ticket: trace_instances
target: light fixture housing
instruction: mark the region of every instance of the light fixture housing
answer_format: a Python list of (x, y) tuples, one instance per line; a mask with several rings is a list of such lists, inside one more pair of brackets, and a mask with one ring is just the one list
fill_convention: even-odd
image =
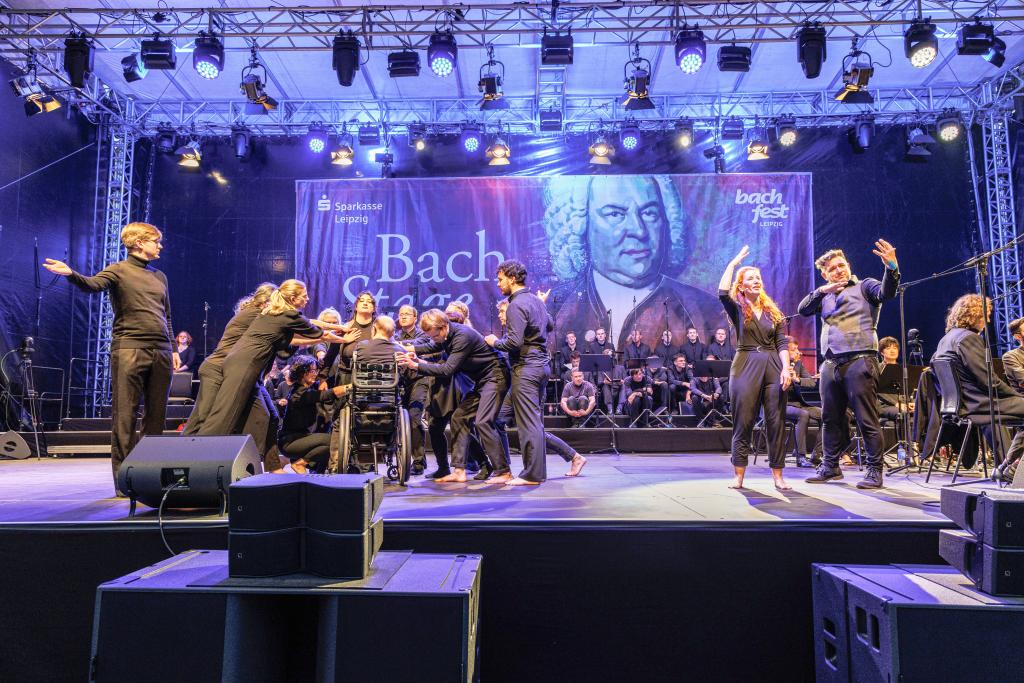
[[(266, 93), (264, 83), (266, 76), (266, 68), (259, 60), (256, 47), (252, 45), (250, 63), (242, 70), (242, 80), (240, 84), (240, 90), (246, 97), (247, 101), (244, 107), (244, 114), (249, 115), (257, 115), (266, 114), (278, 107), (278, 102)], [(263, 79), (259, 78), (262, 71)]]
[(173, 70), (177, 68), (176, 55), (171, 39), (161, 39), (159, 34), (155, 34), (153, 39), (141, 41), (140, 50), (141, 59), (146, 68), (152, 70)]
[(776, 123), (777, 138), (780, 145), (787, 147), (792, 146), (796, 141), (798, 136), (796, 122), (795, 118), (790, 116), (780, 117)]
[(249, 128), (245, 126), (233, 126), (231, 130), (231, 139), (236, 158), (239, 159), (244, 159), (248, 158), (251, 152), (251, 132)]
[(365, 146), (379, 146), (381, 142), (381, 136), (379, 126), (375, 124), (365, 124), (358, 127), (358, 140), (360, 145)]
[(561, 110), (542, 110), (539, 114), (539, 128), (540, 132), (554, 132), (558, 133), (562, 132), (563, 126), (563, 118)]
[(590, 163), (596, 165), (610, 165), (615, 153), (615, 148), (607, 139), (603, 134), (598, 134), (587, 150), (590, 156)]
[(871, 115), (865, 114), (856, 117), (852, 127), (848, 132), (849, 141), (855, 152), (861, 152), (869, 148), (873, 140), (875, 132), (875, 118)]
[(64, 69), (68, 75), (70, 84), (74, 87), (81, 88), (85, 86), (88, 76), (93, 72), (94, 58), (94, 49), (90, 40), (83, 36), (73, 36), (66, 39), (63, 60)]
[(827, 57), (827, 37), (825, 28), (816, 23), (807, 23), (797, 32), (796, 37), (798, 60), (806, 78), (811, 79), (817, 78), (820, 74), (822, 66)]
[(983, 56), (983, 58), (997, 68), (1001, 68), (1005, 62), (1005, 57), (1006, 43), (998, 37), (994, 37), (992, 46)]
[(835, 99), (846, 104), (869, 104), (874, 102), (874, 98), (866, 88), (873, 74), (872, 62), (869, 54), (855, 48), (843, 60), (843, 88), (836, 93)]
[(193, 54), (193, 67), (200, 76), (211, 80), (217, 78), (223, 70), (225, 61), (225, 54), (223, 44), (214, 34), (208, 34), (204, 31), (200, 31), (200, 36), (196, 39)]
[(769, 156), (769, 146), (764, 135), (755, 132), (748, 143), (747, 150), (747, 157), (748, 161), (768, 160)]
[(721, 125), (720, 135), (722, 140), (743, 140), (745, 136), (744, 133), (745, 127), (742, 119), (733, 117), (725, 120)]
[(684, 25), (683, 29), (676, 35), (674, 48), (676, 63), (683, 73), (692, 74), (700, 70), (706, 59), (706, 52), (707, 48), (703, 33), (695, 25), (691, 28)]
[(635, 152), (640, 148), (642, 140), (641, 132), (639, 126), (634, 123), (626, 123), (621, 127), (619, 137), (621, 148), (626, 152)]
[(960, 137), (963, 126), (960, 115), (954, 110), (947, 110), (940, 115), (936, 122), (936, 129), (939, 140), (947, 143), (955, 141)]
[(486, 155), (489, 160), (487, 165), (494, 166), (510, 165), (511, 150), (507, 142), (502, 137), (497, 136), (492, 143), (486, 150)]
[(907, 140), (910, 145), (924, 145), (935, 144), (935, 140), (933, 136), (928, 133), (926, 124), (921, 123), (914, 123), (907, 127)]
[(388, 53), (388, 73), (391, 78), (408, 77), (418, 77), (421, 69), (419, 52), (412, 50), (405, 50), (401, 51)]
[(481, 152), (482, 132), (479, 126), (475, 124), (466, 124), (460, 136), (460, 140), (464, 151), (469, 154), (475, 154)]
[(717, 62), (719, 71), (724, 72), (749, 72), (751, 64), (752, 56), (751, 48), (747, 46), (726, 45), (720, 48), (717, 57)]
[(139, 53), (132, 53), (121, 60), (122, 73), (126, 82), (135, 82), (144, 78), (147, 74), (148, 70), (143, 61)]
[(936, 36), (936, 25), (929, 20), (917, 17), (904, 32), (904, 47), (906, 56), (914, 67), (919, 68), (925, 67), (932, 63), (938, 54), (938, 40)]
[(683, 148), (687, 148), (691, 147), (694, 141), (694, 125), (691, 119), (683, 119), (676, 122), (674, 126), (675, 137), (677, 145)]
[(24, 110), (27, 116), (54, 111), (62, 106), (60, 101), (52, 95), (38, 82), (34, 64), (30, 63), (25, 74), (11, 80), (10, 84), (15, 94), (24, 99)]
[(166, 125), (158, 127), (154, 142), (158, 151), (167, 154), (174, 152), (176, 139), (176, 130), (172, 127)]
[(192, 138), (182, 146), (175, 150), (175, 154), (179, 156), (178, 165), (187, 168), (199, 168), (201, 164), (202, 154), (201, 149), (201, 145), (198, 139)]
[(340, 136), (338, 145), (331, 153), (331, 161), (332, 165), (345, 166), (350, 166), (354, 164), (355, 153), (351, 134), (345, 132)]
[(449, 77), (457, 66), (457, 47), (454, 35), (449, 31), (439, 32), (432, 34), (429, 40), (427, 51), (428, 65), (433, 73), (440, 77)]
[(332, 67), (335, 71), (339, 85), (347, 88), (353, 85), (355, 74), (360, 69), (360, 43), (358, 37), (350, 30), (343, 30), (333, 39), (332, 50)]
[(541, 65), (573, 65), (574, 47), (571, 31), (564, 34), (555, 33), (549, 35), (545, 29), (541, 42)]
[(329, 137), (327, 128), (321, 123), (312, 123), (309, 128), (306, 137), (307, 148), (312, 152), (316, 154), (320, 154), (326, 149)]
[(410, 124), (408, 127), (408, 137), (409, 145), (414, 148), (417, 152), (422, 151), (426, 148), (427, 144), (426, 143), (427, 136), (426, 131), (426, 126), (422, 124)]

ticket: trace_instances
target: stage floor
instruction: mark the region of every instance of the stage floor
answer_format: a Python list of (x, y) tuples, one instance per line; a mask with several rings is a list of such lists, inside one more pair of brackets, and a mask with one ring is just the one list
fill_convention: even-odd
[[(886, 489), (865, 492), (854, 488), (861, 474), (856, 467), (845, 467), (845, 480), (817, 486), (802, 481), (814, 471), (787, 466), (786, 475), (794, 490), (785, 493), (774, 490), (769, 469), (762, 461), (748, 469), (746, 490), (729, 490), (731, 466), (726, 455), (692, 454), (591, 455), (581, 477), (565, 478), (566, 464), (557, 457), (548, 457), (549, 481), (538, 487), (506, 487), (473, 482), (465, 484), (440, 484), (415, 476), (406, 488), (390, 485), (380, 511), (386, 520), (397, 523), (580, 522), (660, 523), (787, 522), (913, 522), (949, 526), (949, 521), (939, 512), (939, 489), (952, 478), (939, 472), (926, 484), (924, 474), (903, 473), (886, 478)], [(108, 458), (48, 458), (0, 462), (0, 523), (114, 523), (149, 524), (156, 520), (156, 511), (140, 505), (136, 520), (128, 520), (128, 500), (111, 497), (112, 485)], [(210, 523), (224, 520), (205, 511), (172, 511), (164, 516), (173, 523)], [(978, 475), (968, 474), (985, 487)]]

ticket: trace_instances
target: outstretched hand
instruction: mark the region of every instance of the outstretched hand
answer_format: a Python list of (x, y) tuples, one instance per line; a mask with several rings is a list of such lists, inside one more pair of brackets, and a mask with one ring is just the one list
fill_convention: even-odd
[(735, 266), (742, 262), (750, 253), (749, 247), (748, 245), (744, 245), (736, 256), (732, 259), (731, 264)]
[(48, 258), (44, 260), (43, 267), (50, 272), (62, 276), (67, 276), (72, 273), (72, 269), (63, 262)]
[(545, 291), (539, 290), (536, 291), (536, 296), (544, 303), (546, 303), (549, 297), (551, 292), (551, 288)]
[(875, 249), (872, 250), (872, 253), (879, 257), (887, 267), (892, 267), (898, 265), (895, 248), (885, 240), (880, 238), (875, 243)]

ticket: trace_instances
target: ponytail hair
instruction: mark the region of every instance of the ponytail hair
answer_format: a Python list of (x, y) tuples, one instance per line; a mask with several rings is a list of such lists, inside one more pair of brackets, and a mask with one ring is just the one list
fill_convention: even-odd
[(291, 310), (296, 310), (294, 303), (297, 298), (306, 292), (306, 286), (302, 281), (295, 279), (288, 279), (282, 283), (270, 296), (267, 306), (263, 308), (262, 313), (268, 315), (278, 315)]
[(268, 304), (271, 294), (278, 288), (275, 284), (268, 282), (264, 282), (259, 285), (256, 290), (238, 301), (235, 307), (235, 312), (237, 313), (243, 310), (261, 310)]

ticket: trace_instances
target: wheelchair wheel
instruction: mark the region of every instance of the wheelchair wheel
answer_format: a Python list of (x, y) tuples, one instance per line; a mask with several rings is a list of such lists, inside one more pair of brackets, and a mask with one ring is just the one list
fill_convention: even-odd
[(351, 444), (350, 434), (351, 430), (351, 411), (350, 406), (346, 405), (341, 410), (338, 417), (333, 426), (330, 457), (328, 471), (337, 474), (346, 474), (351, 456), (350, 450)]
[(395, 463), (398, 476), (397, 481), (404, 486), (409, 477), (411, 468), (411, 431), (408, 411), (404, 408), (399, 409), (399, 416), (398, 433), (396, 441)]

